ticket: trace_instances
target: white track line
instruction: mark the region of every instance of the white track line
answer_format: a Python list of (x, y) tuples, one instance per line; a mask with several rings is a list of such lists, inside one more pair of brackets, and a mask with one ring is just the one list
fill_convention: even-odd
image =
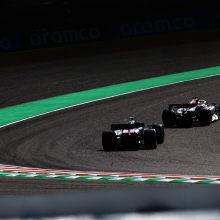
[(198, 78), (187, 80), (182, 81), (168, 84), (160, 85), (161, 86), (156, 86), (144, 89), (134, 91), (120, 94), (99, 99), (86, 102), (78, 104), (73, 105), (66, 107), (54, 110), (40, 114), (23, 119), (13, 122), (0, 126), (0, 129), (5, 127), (8, 126), (21, 122), (31, 119), (41, 116), (51, 113), (67, 109), (82, 105), (87, 104), (98, 101), (105, 100), (107, 99), (116, 97), (124, 95), (131, 94), (133, 93), (147, 90), (161, 87), (166, 86), (172, 85), (185, 82), (196, 80), (212, 77), (217, 76), (219, 76), (220, 74), (215, 74), (217, 75), (214, 75)]

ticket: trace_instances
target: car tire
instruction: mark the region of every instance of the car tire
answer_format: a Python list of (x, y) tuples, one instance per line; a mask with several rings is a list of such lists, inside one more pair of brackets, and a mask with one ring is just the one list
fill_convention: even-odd
[(162, 119), (164, 126), (169, 127), (171, 127), (175, 125), (175, 117), (176, 117), (175, 113), (170, 111), (171, 110), (164, 110), (162, 114)]
[(155, 129), (145, 129), (143, 134), (144, 144), (146, 149), (155, 149), (157, 148), (157, 144), (156, 131)]
[(206, 126), (210, 125), (211, 117), (212, 117), (211, 115), (211, 111), (207, 109), (200, 109), (197, 115), (198, 120), (200, 125), (202, 126)]
[(157, 144), (162, 144), (164, 141), (165, 136), (164, 131), (163, 125), (161, 124), (155, 124), (151, 127), (156, 130)]
[(216, 106), (217, 116), (218, 114), (218, 120), (220, 120), (220, 103), (219, 106)]
[(116, 137), (113, 131), (111, 130), (109, 131), (103, 131), (102, 136), (102, 145), (104, 150), (107, 151), (114, 151), (116, 146)]

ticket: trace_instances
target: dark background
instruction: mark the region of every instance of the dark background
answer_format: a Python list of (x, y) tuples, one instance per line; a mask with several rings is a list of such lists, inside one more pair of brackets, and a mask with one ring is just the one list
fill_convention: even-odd
[(0, 21), (1, 29), (0, 27), (1, 34), (47, 29), (64, 27), (96, 24), (103, 23), (110, 23), (120, 21), (151, 18), (193, 13), (210, 12), (219, 10), (220, 6), (220, 0), (186, 0), (182, 1), (166, 0), (91, 0), (32, 0), (0, 0)]

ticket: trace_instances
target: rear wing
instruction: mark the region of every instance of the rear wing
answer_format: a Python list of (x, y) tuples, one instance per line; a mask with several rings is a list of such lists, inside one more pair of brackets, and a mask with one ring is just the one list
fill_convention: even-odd
[(136, 123), (134, 124), (111, 124), (111, 130), (127, 129), (129, 129), (127, 130), (136, 128), (141, 127), (145, 127), (145, 124), (143, 123)]
[(169, 109), (174, 108), (191, 108), (197, 106), (197, 104), (192, 103), (194, 104), (185, 103), (187, 104), (169, 104)]

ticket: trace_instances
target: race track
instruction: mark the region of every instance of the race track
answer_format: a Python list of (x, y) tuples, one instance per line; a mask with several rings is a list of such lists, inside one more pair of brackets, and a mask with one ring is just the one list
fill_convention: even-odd
[[(53, 169), (64, 169), (84, 171), (100, 171), (123, 172), (167, 174), (199, 175), (220, 176), (219, 144), (220, 140), (219, 132), (220, 122), (214, 123), (207, 127), (179, 128), (165, 128), (166, 139), (164, 143), (155, 150), (124, 151), (104, 152), (101, 143), (101, 135), (103, 130), (108, 130), (111, 123), (118, 123), (126, 121), (131, 116), (135, 116), (138, 121), (142, 121), (146, 124), (161, 123), (162, 110), (167, 108), (169, 103), (188, 102), (194, 94), (207, 101), (220, 103), (219, 89), (220, 85), (220, 76), (216, 76), (147, 90), (79, 106), (46, 115), (1, 129), (0, 134), (0, 163), (11, 165)], [(175, 46), (171, 46), (133, 51), (92, 56), (18, 66), (2, 68), (0, 70), (1, 83), (0, 92), (1, 96), (0, 100), (1, 108), (55, 96), (121, 83), (210, 67), (220, 66), (219, 53), (220, 43), (215, 41)], [(164, 186), (170, 183), (148, 183), (93, 181), (61, 180), (10, 178), (0, 177), (1, 183), (0, 194), (25, 194), (67, 192), (89, 190), (144, 186), (149, 187)], [(180, 186), (180, 184), (172, 184), (172, 186)]]

